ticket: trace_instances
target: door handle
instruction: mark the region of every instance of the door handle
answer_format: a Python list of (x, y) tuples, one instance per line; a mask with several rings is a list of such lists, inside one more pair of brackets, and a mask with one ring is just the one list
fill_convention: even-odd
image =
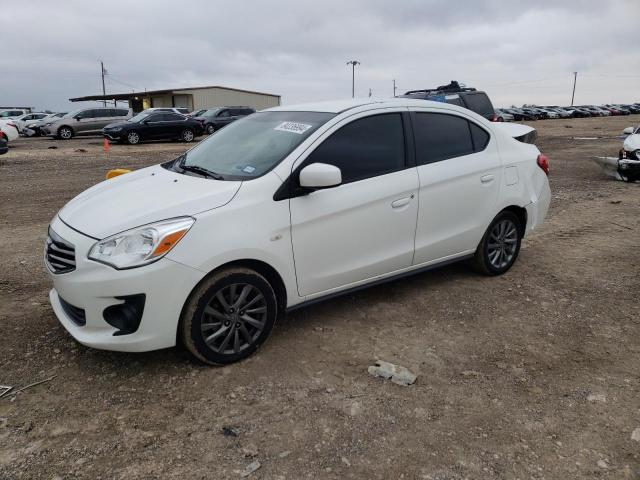
[(489, 174), (482, 176), (480, 179), (482, 183), (489, 183), (493, 181), (494, 179), (494, 175), (490, 174)]
[(401, 198), (396, 200), (391, 203), (392, 208), (397, 209), (395, 208), (400, 208), (408, 204), (413, 197), (413, 194), (412, 196), (408, 197)]

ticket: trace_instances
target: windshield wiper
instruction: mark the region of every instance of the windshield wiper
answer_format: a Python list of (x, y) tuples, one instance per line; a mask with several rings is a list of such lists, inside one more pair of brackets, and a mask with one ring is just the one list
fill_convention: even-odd
[(202, 175), (206, 177), (211, 178), (218, 180), (224, 180), (223, 176), (215, 172), (209, 170), (203, 167), (196, 165), (184, 165), (184, 164), (180, 166), (183, 171), (188, 171), (196, 173)]

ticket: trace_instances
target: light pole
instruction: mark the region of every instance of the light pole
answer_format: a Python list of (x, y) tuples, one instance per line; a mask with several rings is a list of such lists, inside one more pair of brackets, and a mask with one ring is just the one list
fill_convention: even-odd
[(573, 106), (574, 100), (575, 92), (577, 77), (577, 72), (573, 72), (574, 76), (574, 82), (572, 95), (571, 106)]
[(360, 62), (356, 60), (351, 60), (346, 63), (347, 65), (351, 65), (352, 67), (352, 98), (356, 97), (355, 96), (355, 66), (360, 64)]

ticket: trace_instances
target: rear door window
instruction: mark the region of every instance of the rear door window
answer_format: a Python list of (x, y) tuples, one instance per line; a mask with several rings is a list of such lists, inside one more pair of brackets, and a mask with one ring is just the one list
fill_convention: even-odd
[(305, 165), (313, 163), (324, 163), (336, 166), (341, 169), (343, 184), (390, 173), (405, 168), (405, 149), (403, 125), (400, 113), (390, 113), (361, 118), (350, 123), (340, 129), (323, 142), (305, 161)]
[(466, 104), (467, 108), (489, 119), (494, 114), (494, 110), (492, 105), (488, 97), (485, 93), (479, 92), (481, 93), (466, 93), (462, 95), (463, 99)]
[[(464, 118), (449, 114), (413, 112), (412, 116), (416, 153), (416, 160), (418, 165), (424, 165), (470, 154), (485, 148), (489, 140), (489, 134), (483, 129)], [(473, 143), (478, 144), (475, 148)]]

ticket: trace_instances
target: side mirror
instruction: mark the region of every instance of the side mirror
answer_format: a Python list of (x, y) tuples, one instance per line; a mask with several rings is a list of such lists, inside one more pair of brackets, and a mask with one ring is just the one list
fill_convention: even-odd
[(629, 135), (633, 134), (634, 128), (635, 127), (628, 127), (624, 129), (623, 132), (624, 135)]
[(76, 121), (82, 120), (81, 119), (82, 117), (80, 116), (76, 116), (74, 117)]
[(319, 189), (333, 187), (342, 184), (342, 177), (341, 170), (337, 167), (332, 165), (321, 163), (314, 163), (305, 167), (300, 171), (299, 178), (300, 186), (312, 189)]

